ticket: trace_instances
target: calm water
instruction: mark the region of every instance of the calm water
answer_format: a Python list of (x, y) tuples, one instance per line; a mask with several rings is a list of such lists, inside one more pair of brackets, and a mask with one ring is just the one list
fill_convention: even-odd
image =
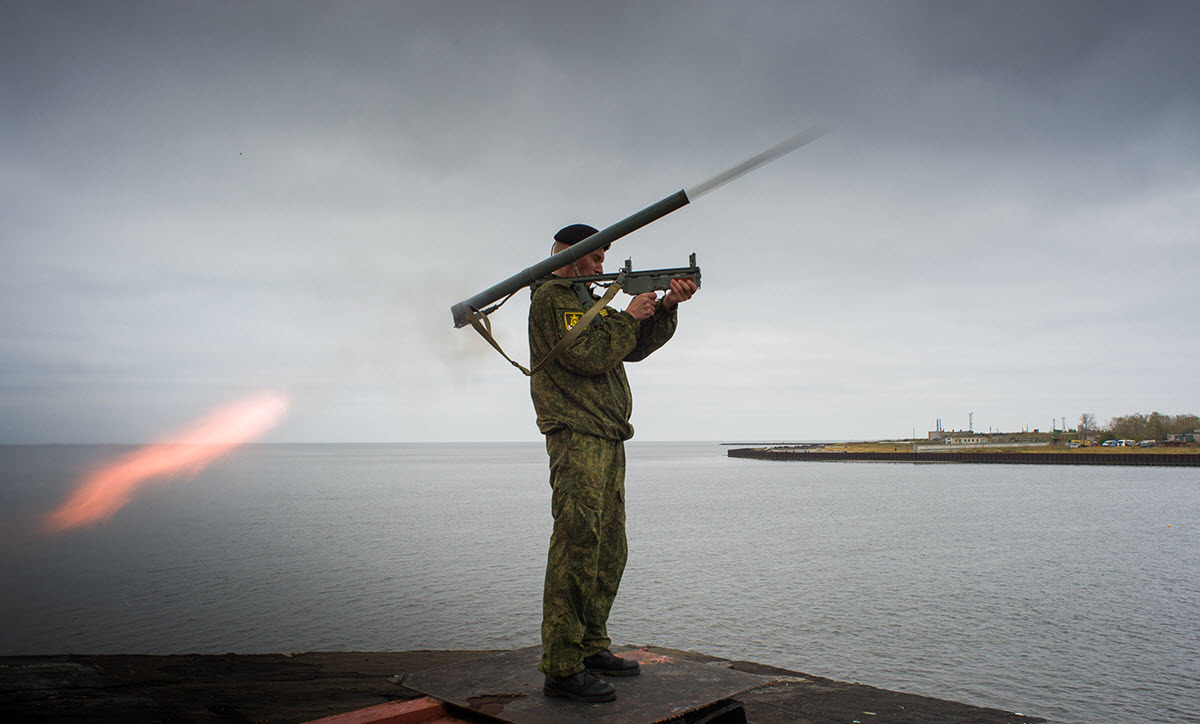
[[(654, 644), (767, 663), (824, 676), (1076, 722), (1200, 721), (1200, 470), (1170, 468), (783, 463), (728, 459), (719, 445), (635, 443), (629, 445), (628, 489), (630, 562), (609, 626), (618, 644)], [(0, 577), (0, 654), (243, 652), (519, 647), (539, 643), (540, 589), (550, 523), (545, 454), (541, 444), (273, 445), (243, 448), (194, 477), (149, 489), (104, 526), (47, 537), (28, 533), (35, 518), (54, 506), (83, 472), (128, 450), (109, 446), (0, 447)]]

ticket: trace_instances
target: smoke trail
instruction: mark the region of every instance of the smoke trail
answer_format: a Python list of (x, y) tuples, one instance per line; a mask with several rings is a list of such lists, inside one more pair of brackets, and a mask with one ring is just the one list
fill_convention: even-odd
[(762, 152), (707, 180), (685, 190), (686, 197), (692, 201), (709, 192), (741, 176), (794, 150), (815, 140), (826, 133), (825, 129), (816, 128), (802, 131)]

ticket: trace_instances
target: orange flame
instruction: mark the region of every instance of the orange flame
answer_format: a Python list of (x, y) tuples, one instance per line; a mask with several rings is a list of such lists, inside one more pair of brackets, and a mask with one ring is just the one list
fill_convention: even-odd
[(109, 519), (129, 502), (137, 491), (155, 478), (165, 478), (185, 472), (195, 474), (219, 457), (262, 435), (277, 423), (287, 411), (288, 403), (282, 395), (266, 393), (218, 409), (192, 426), (160, 442), (140, 448), (84, 478), (71, 496), (60, 506), (46, 517), (46, 528), (52, 533)]

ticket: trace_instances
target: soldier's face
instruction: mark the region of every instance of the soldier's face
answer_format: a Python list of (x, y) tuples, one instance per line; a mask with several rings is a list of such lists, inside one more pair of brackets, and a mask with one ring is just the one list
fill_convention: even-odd
[(603, 249), (599, 249), (590, 253), (577, 261), (580, 276), (586, 276), (599, 274), (603, 274), (603, 264), (605, 257), (605, 253)]
[[(577, 260), (575, 264), (578, 269), (578, 275), (585, 276), (603, 274), (603, 264), (605, 257), (605, 253), (603, 249), (598, 249)], [(571, 277), (576, 275), (574, 270), (570, 264), (559, 269), (555, 274), (564, 277)]]

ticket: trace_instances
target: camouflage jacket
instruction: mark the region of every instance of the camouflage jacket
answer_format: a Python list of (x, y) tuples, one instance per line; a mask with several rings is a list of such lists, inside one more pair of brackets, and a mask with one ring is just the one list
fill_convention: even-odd
[[(674, 333), (677, 322), (677, 306), (667, 310), (661, 304), (651, 318), (640, 322), (627, 313), (606, 306), (578, 338), (531, 378), (531, 392), (539, 428), (543, 434), (565, 428), (593, 436), (616, 440), (628, 440), (634, 435), (631, 423), (632, 397), (623, 363), (640, 361), (667, 342)], [(533, 295), (529, 315), (529, 338), (531, 366), (541, 361), (585, 310), (570, 281), (566, 280), (542, 284)]]

